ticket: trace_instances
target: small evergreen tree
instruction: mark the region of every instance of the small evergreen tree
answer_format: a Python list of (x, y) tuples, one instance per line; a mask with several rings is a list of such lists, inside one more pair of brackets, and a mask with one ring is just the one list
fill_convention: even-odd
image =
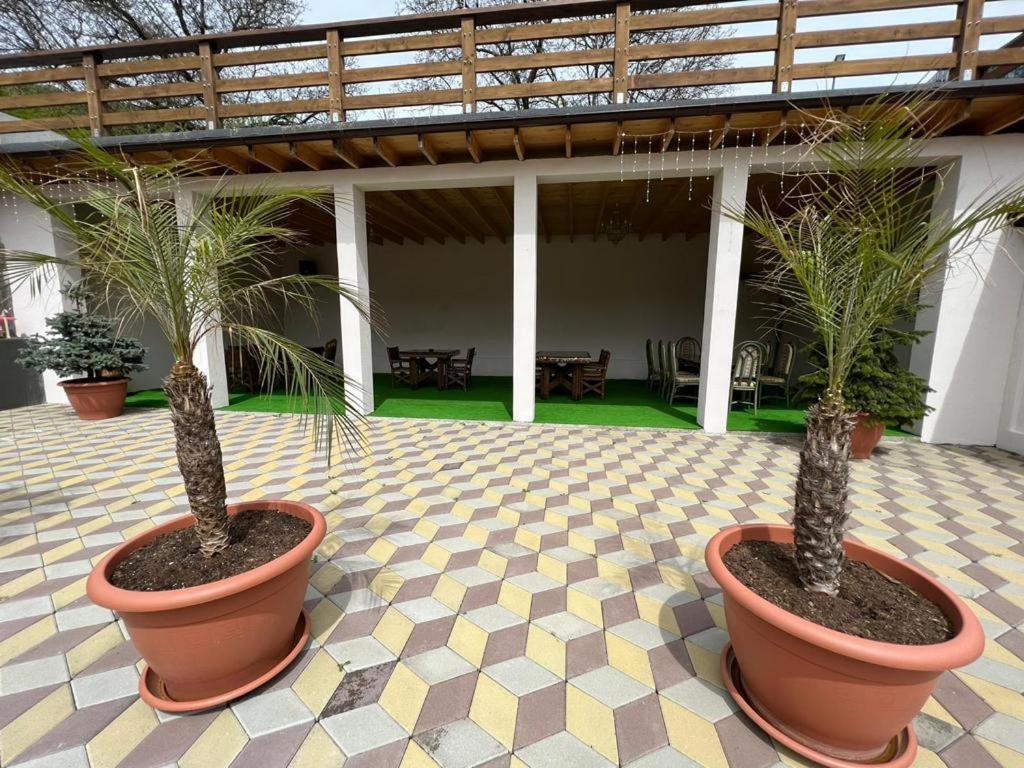
[(111, 318), (84, 312), (85, 290), (79, 285), (68, 289), (63, 293), (75, 303), (75, 310), (58, 313), (45, 321), (49, 330), (46, 336), (33, 336), (17, 362), (28, 368), (40, 371), (52, 370), (62, 377), (84, 374), (88, 381), (122, 377), (133, 371), (146, 369), (143, 362), (146, 351), (135, 339), (116, 337)]
[[(844, 399), (850, 411), (870, 413), (874, 422), (882, 422), (891, 427), (907, 426), (924, 417), (932, 408), (925, 403), (925, 397), (931, 390), (925, 380), (904, 368), (894, 352), (897, 346), (910, 346), (918, 342), (925, 334), (917, 331), (899, 331), (887, 328), (879, 331), (853, 364), (843, 390)], [(802, 395), (810, 402), (817, 401), (827, 389), (827, 376), (823, 367), (825, 360), (820, 345), (812, 346), (810, 357), (818, 370), (800, 377)]]

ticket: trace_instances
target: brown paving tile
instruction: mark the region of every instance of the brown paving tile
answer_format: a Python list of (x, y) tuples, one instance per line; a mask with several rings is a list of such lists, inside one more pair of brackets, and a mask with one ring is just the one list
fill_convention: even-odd
[(991, 754), (986, 750), (970, 735), (966, 734), (940, 753), (940, 757), (949, 768), (1007, 768), (993, 758)]
[(726, 757), (731, 768), (767, 768), (778, 763), (778, 754), (767, 736), (749, 721), (744, 715), (734, 714), (715, 723), (715, 728), (718, 733)]

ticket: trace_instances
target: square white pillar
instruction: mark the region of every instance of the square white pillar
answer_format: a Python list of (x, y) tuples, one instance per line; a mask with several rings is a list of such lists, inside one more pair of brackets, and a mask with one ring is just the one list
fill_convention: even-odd
[(535, 387), (537, 300), (537, 253), (538, 195), (536, 174), (520, 173), (514, 177), (513, 291), (513, 420), (521, 422), (532, 422), (535, 417)]
[[(924, 442), (991, 445), (999, 440), (1004, 401), (1011, 374), (1015, 335), (1024, 287), (1024, 251), (1020, 234), (1008, 227), (981, 238), (971, 237), (968, 247), (951, 254), (947, 266), (921, 298), (927, 306), (918, 316), (916, 327), (932, 333), (912, 349), (910, 369), (927, 380), (933, 391), (927, 395), (927, 402), (934, 410), (921, 422), (921, 437)], [(962, 214), (998, 189), (1019, 183), (1019, 159), (1023, 144), (1018, 137), (1006, 136), (1002, 141), (971, 145), (948, 174), (933, 207), (932, 217), (949, 217)]]
[[(354, 291), (364, 309), (370, 306), (366, 208), (364, 191), (349, 184), (334, 187), (339, 281)], [(351, 302), (342, 297), (340, 304), (342, 364), (346, 380), (348, 405), (361, 415), (369, 415), (374, 409), (374, 392), (372, 358), (372, 331), (369, 319)]]
[[(206, 376), (211, 392), (211, 403), (214, 408), (221, 408), (229, 405), (229, 396), (225, 357), (225, 350), (222, 331), (217, 329), (204, 335), (199, 341), (193, 352), (193, 364)], [(174, 196), (177, 216), (180, 225), (184, 225), (192, 215), (195, 207), (194, 192), (186, 189), (178, 189)]]
[[(46, 319), (58, 313), (73, 308), (72, 303), (66, 300), (60, 291), (80, 278), (79, 270), (62, 267), (47, 267), (39, 270), (32, 280), (22, 282), (13, 289), (11, 297), (17, 335), (22, 337), (47, 333)], [(66, 258), (73, 256), (74, 244), (64, 232), (62, 225), (49, 214), (21, 198), (15, 205), (4, 208), (0, 214), (0, 247)], [(52, 371), (45, 371), (42, 376), (46, 403), (64, 404), (68, 401), (63, 389), (58, 386), (59, 376)]]
[(723, 433), (727, 431), (727, 420), (730, 407), (733, 352), (744, 225), (727, 216), (726, 211), (744, 209), (750, 168), (744, 161), (734, 163), (726, 163), (714, 179), (709, 245), (701, 359), (701, 375), (697, 420), (706, 432)]

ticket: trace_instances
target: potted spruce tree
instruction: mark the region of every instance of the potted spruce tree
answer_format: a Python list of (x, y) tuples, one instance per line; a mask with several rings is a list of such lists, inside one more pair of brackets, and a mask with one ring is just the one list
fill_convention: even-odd
[(915, 760), (916, 744), (911, 722), (930, 694), (940, 673), (975, 660), (985, 647), (979, 621), (960, 598), (924, 570), (845, 537), (851, 435), (857, 416), (846, 397), (854, 365), (880, 329), (893, 326), (950, 262), (969, 259), (969, 244), (999, 229), (1024, 210), (1024, 188), (997, 189), (967, 209), (929, 217), (936, 188), (943, 184), (943, 173), (922, 167), (922, 123), (913, 117), (927, 112), (927, 102), (877, 102), (856, 113), (835, 112), (816, 124), (805, 159), (818, 165), (776, 207), (756, 202), (729, 213), (758, 237), (768, 265), (763, 286), (777, 295), (787, 321), (802, 324), (821, 343), (825, 387), (820, 398), (809, 407), (796, 481), (793, 526), (754, 524), (723, 529), (707, 545), (705, 555), (710, 572), (722, 588), (731, 645), (722, 654), (722, 677), (738, 705), (773, 738), (820, 764), (836, 767), (865, 762), (907, 767)]
[[(924, 334), (916, 331), (902, 331), (891, 328), (883, 328), (866, 344), (852, 366), (844, 388), (844, 400), (848, 409), (855, 414), (856, 421), (851, 436), (851, 457), (855, 459), (868, 459), (888, 426), (898, 428), (911, 425), (923, 418), (931, 409), (924, 400), (930, 389), (925, 380), (902, 366), (894, 350), (901, 346), (909, 347), (918, 342)], [(810, 361), (816, 365), (816, 370), (800, 377), (801, 395), (812, 403), (824, 395), (828, 381), (823, 350), (821, 344), (811, 346)]]
[(75, 309), (59, 313), (45, 320), (49, 331), (45, 336), (39, 335), (30, 338), (17, 361), (27, 368), (43, 372), (51, 369), (59, 376), (85, 375), (58, 382), (65, 392), (72, 407), (82, 420), (98, 420), (116, 417), (122, 413), (130, 379), (126, 374), (144, 369), (145, 350), (136, 340), (115, 335), (113, 319), (84, 310), (89, 297), (84, 285), (80, 283), (68, 288), (63, 294), (75, 304)]
[[(319, 206), (333, 215), (333, 203), (316, 190), (258, 187), (237, 195), (215, 194), (195, 198), (192, 207), (176, 206), (174, 195), (193, 168), (179, 166), (135, 166), (83, 140), (76, 155), (42, 185), (28, 180), (14, 163), (0, 161), (0, 187), (44, 210), (61, 223), (72, 250), (70, 257), (6, 251), (8, 280), (35, 284), (40, 270), (74, 266), (91, 285), (104, 287), (104, 299), (124, 322), (143, 316), (160, 325), (175, 359), (164, 381), (177, 456), (190, 514), (151, 529), (117, 547), (94, 568), (86, 587), (91, 600), (118, 612), (146, 663), (139, 694), (155, 708), (176, 712), (197, 711), (237, 698), (275, 676), (301, 651), (309, 636), (308, 619), (302, 610), (311, 556), (326, 534), (323, 516), (309, 504), (273, 499), (227, 505), (224, 466), (207, 377), (192, 363), (195, 351), (208, 335), (228, 333), (260, 363), (262, 381), (282, 381), (310, 417), (311, 436), (329, 455), (337, 438), (359, 440), (359, 425), (345, 412), (345, 380), (339, 369), (317, 353), (259, 324), (269, 310), (284, 303), (290, 313), (315, 313), (320, 292), (328, 290), (366, 311), (353, 292), (332, 276), (292, 274), (277, 277), (272, 265), (286, 246), (302, 238), (286, 224), (296, 204)], [(66, 179), (86, 187), (75, 211), (53, 194)]]

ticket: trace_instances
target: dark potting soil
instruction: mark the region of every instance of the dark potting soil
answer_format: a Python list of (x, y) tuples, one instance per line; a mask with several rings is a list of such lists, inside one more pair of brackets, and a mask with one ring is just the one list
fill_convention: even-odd
[(192, 527), (161, 535), (145, 546), (135, 551), (117, 566), (110, 577), (111, 584), (122, 589), (137, 591), (155, 591), (179, 589), (206, 584), (254, 569), (282, 555), (300, 543), (310, 533), (311, 523), (275, 510), (247, 510), (233, 516), (230, 530), (230, 543), (223, 552), (208, 558), (200, 553), (198, 537)]
[(904, 645), (924, 645), (942, 642), (952, 638), (955, 633), (939, 607), (912, 589), (860, 561), (846, 560), (841, 574), (839, 595), (835, 596), (807, 591), (800, 585), (791, 544), (759, 541), (746, 541), (733, 546), (723, 558), (725, 565), (736, 578), (759, 596), (800, 617), (831, 629), (862, 638)]

